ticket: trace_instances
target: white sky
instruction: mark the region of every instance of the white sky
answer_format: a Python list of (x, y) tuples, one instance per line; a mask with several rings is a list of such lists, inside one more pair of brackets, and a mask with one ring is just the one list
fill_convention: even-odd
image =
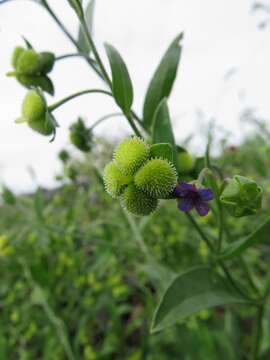
[[(216, 118), (217, 124), (232, 132), (232, 142), (239, 138), (244, 130), (237, 120), (240, 111), (246, 105), (255, 106), (267, 118), (270, 114), (270, 74), (269, 70), (270, 58), (269, 36), (268, 31), (257, 31), (258, 17), (251, 14), (251, 0), (138, 0), (134, 1), (120, 0), (96, 0), (95, 39), (103, 58), (106, 59), (102, 46), (105, 41), (111, 43), (120, 51), (128, 66), (135, 89), (135, 108), (140, 114), (147, 85), (162, 55), (172, 39), (181, 31), (185, 31), (184, 48), (179, 74), (170, 102), (170, 107), (177, 139), (181, 140), (194, 131), (199, 132), (196, 111), (200, 108), (207, 116), (205, 122), (211, 117)], [(68, 143), (68, 128), (78, 115), (86, 116), (89, 124), (105, 114), (118, 110), (112, 101), (101, 95), (87, 95), (71, 102), (55, 112), (57, 119), (61, 126), (54, 143), (48, 143), (48, 139), (40, 136), (31, 131), (24, 125), (15, 125), (14, 120), (20, 113), (20, 106), (26, 91), (14, 79), (5, 77), (5, 73), (10, 70), (10, 55), (15, 45), (22, 44), (21, 35), (25, 36), (38, 51), (52, 51), (59, 55), (73, 51), (73, 47), (42, 8), (29, 1), (17, 0), (0, 7), (0, 42), (1, 46), (0, 69), (0, 104), (1, 110), (0, 133), (0, 181), (5, 182), (16, 191), (27, 190), (35, 186), (26, 168), (31, 167), (36, 171), (39, 185), (53, 186), (53, 178), (59, 165), (56, 155), (59, 150)], [(48, 97), (49, 104), (78, 90), (104, 86), (81, 59), (70, 59), (58, 63), (51, 75), (56, 88), (55, 98)], [(77, 21), (66, 0), (49, 1), (73, 34), (77, 33)], [(109, 136), (119, 137), (128, 132), (129, 128), (121, 118), (115, 118), (103, 124), (96, 132)], [(240, 70), (224, 82), (224, 75), (233, 67)], [(245, 94), (241, 101), (238, 94)]]

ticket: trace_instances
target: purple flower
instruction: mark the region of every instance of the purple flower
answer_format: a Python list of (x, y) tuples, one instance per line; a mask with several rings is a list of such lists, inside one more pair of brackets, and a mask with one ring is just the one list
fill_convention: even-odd
[(206, 216), (209, 211), (209, 207), (208, 202), (214, 198), (214, 195), (212, 190), (208, 188), (197, 188), (194, 184), (190, 184), (182, 182), (175, 187), (173, 194), (178, 200), (178, 209), (184, 212), (190, 212), (194, 207), (200, 216)]

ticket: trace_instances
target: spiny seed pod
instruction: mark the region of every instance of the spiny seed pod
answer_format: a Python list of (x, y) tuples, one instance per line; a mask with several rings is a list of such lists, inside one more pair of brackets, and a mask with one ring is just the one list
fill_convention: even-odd
[(34, 121), (39, 119), (40, 118), (45, 116), (46, 110), (46, 104), (44, 100), (40, 94), (35, 90), (30, 90), (25, 97), (25, 98), (22, 105), (22, 114), (24, 118), (28, 121)]
[(187, 152), (180, 152), (177, 156), (177, 165), (179, 172), (183, 174), (187, 174), (191, 172), (193, 170), (194, 166), (194, 160), (192, 156)]
[(150, 150), (149, 146), (146, 144), (144, 140), (138, 137), (133, 137), (125, 140), (119, 144), (115, 151), (114, 155), (114, 159), (117, 165), (122, 172), (127, 175), (132, 175), (143, 165), (145, 161), (149, 158)]
[(133, 214), (141, 216), (144, 216), (149, 215), (155, 211), (158, 205), (158, 200), (146, 194), (143, 191), (139, 190), (132, 182), (126, 189), (122, 197), (122, 204), (127, 210)]
[(103, 178), (105, 186), (106, 191), (114, 198), (116, 198), (120, 196), (123, 192), (126, 186), (132, 181), (132, 177), (131, 176), (127, 176), (120, 172), (120, 171), (114, 162), (110, 162), (105, 168)]
[(38, 74), (40, 72), (41, 68), (41, 59), (40, 55), (33, 50), (29, 49), (22, 52), (22, 53), (17, 60), (16, 67), (16, 71), (21, 74), (30, 75)]
[(13, 69), (16, 69), (18, 60), (21, 55), (25, 50), (23, 47), (18, 46), (16, 47), (15, 48), (13, 52), (12, 57), (12, 58), (11, 62), (13, 67), (15, 68)]
[(70, 140), (72, 144), (80, 150), (84, 152), (88, 152), (91, 150), (92, 142), (92, 134), (91, 129), (87, 128), (84, 123), (84, 122), (80, 117), (77, 122), (71, 125), (70, 130)]
[(175, 187), (177, 182), (177, 175), (175, 167), (168, 161), (164, 159), (152, 159), (145, 164), (135, 175), (135, 185), (140, 189), (145, 192), (149, 195), (156, 198), (165, 198), (169, 196), (172, 191)]
[(41, 52), (40, 54), (41, 60), (40, 69), (41, 73), (46, 75), (47, 74), (52, 71), (55, 61), (55, 56), (53, 53), (49, 52)]

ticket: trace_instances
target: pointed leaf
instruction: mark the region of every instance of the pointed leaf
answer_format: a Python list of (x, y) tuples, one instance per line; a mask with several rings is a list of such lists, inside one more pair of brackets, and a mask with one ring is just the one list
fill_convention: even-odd
[(112, 75), (112, 85), (113, 95), (117, 103), (124, 113), (129, 113), (133, 102), (133, 89), (130, 77), (126, 66), (121, 56), (117, 50), (112, 46), (108, 44), (105, 44), (105, 48), (109, 59)]
[(236, 256), (238, 256), (243, 252), (250, 247), (255, 245), (258, 243), (269, 243), (270, 223), (270, 218), (268, 218), (265, 222), (258, 227), (255, 231), (246, 237), (237, 241), (234, 242), (227, 246), (224, 251), (219, 258), (224, 259), (230, 259)]
[(145, 127), (149, 129), (151, 126), (153, 121), (153, 117), (159, 103), (165, 97), (169, 97), (177, 74), (177, 71), (181, 53), (181, 47), (179, 43), (183, 37), (183, 33), (179, 34), (174, 41), (173, 41), (164, 55), (157, 69), (154, 74), (147, 91), (144, 103), (143, 116), (143, 120)]
[(174, 136), (172, 128), (171, 123), (168, 105), (167, 104), (167, 99), (163, 99), (159, 105), (154, 115), (153, 127), (152, 132), (152, 142), (153, 144), (162, 143), (168, 143), (172, 146), (173, 154), (173, 158), (175, 161), (176, 157), (176, 148)]
[(213, 273), (212, 269), (205, 267), (197, 267), (179, 275), (174, 279), (165, 292), (155, 313), (151, 329), (152, 333), (162, 330), (167, 327), (174, 325), (177, 321), (182, 320), (194, 313), (209, 308), (234, 303), (247, 303), (247, 301), (233, 289), (222, 276)]
[(161, 158), (169, 160), (171, 162), (173, 162), (173, 152), (171, 144), (167, 143), (161, 143), (157, 144), (153, 144), (150, 148), (150, 151), (151, 157)]
[[(94, 11), (95, 7), (95, 0), (90, 0), (88, 3), (88, 4), (85, 11), (85, 20), (90, 34), (92, 34), (93, 30)], [(81, 51), (82, 52), (88, 55), (91, 50), (91, 49), (85, 36), (81, 26), (79, 28), (78, 40), (78, 44)]]
[(82, 19), (84, 15), (83, 14), (83, 10), (82, 5), (80, 0), (68, 0), (68, 1), (70, 5), (75, 11), (79, 18)]

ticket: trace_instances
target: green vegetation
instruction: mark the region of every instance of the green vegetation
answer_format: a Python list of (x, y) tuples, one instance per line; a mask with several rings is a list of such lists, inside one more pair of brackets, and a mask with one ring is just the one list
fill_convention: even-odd
[[(159, 211), (149, 217), (135, 218), (122, 209), (118, 201), (111, 198), (104, 190), (99, 171), (109, 161), (112, 148), (101, 140), (81, 162), (67, 155), (63, 159), (63, 173), (58, 175), (59, 187), (51, 192), (40, 188), (33, 194), (15, 197), (6, 187), (3, 192), (3, 204), (0, 209), (0, 257), (1, 275), (0, 296), (1, 306), (0, 329), (0, 359), (58, 359), (125, 359), (132, 360), (195, 359), (245, 359), (250, 350), (252, 328), (254, 324), (256, 309), (246, 305), (234, 305), (204, 310), (160, 333), (150, 334), (152, 315), (163, 291), (174, 275), (193, 265), (204, 264), (209, 260), (209, 252), (193, 228), (188, 225), (186, 216), (177, 210), (175, 200), (162, 202)], [(263, 210), (256, 215), (258, 224), (266, 220), (269, 203), (270, 152), (267, 142), (261, 135), (247, 139), (240, 147), (229, 147), (224, 143), (221, 157), (212, 160), (214, 164), (223, 168), (225, 177), (243, 173), (259, 182), (264, 187), (264, 199)], [(268, 268), (269, 242), (265, 241), (247, 250), (244, 256), (229, 261), (236, 274), (239, 284), (256, 291), (261, 291), (262, 281)], [(224, 215), (229, 242), (253, 231), (254, 223), (244, 218), (238, 219), (230, 217), (226, 211)], [(207, 228), (210, 235), (216, 235), (218, 228), (215, 216), (212, 211), (207, 218), (197, 218), (202, 228)], [(265, 334), (262, 340), (262, 352), (267, 360), (270, 312), (266, 306), (264, 324)], [(252, 268), (254, 278), (250, 274), (250, 268), (245, 267), (246, 259)]]

